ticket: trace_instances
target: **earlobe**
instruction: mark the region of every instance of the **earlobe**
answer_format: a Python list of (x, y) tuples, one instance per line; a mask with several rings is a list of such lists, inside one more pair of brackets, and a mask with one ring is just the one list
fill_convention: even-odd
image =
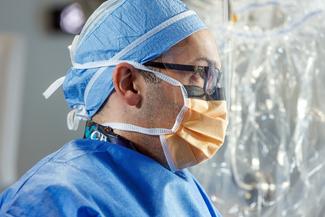
[(124, 102), (129, 105), (138, 107), (141, 102), (141, 96), (140, 92), (137, 87), (136, 80), (136, 69), (131, 65), (127, 63), (122, 63), (117, 65), (113, 73), (113, 81), (115, 89), (116, 92), (119, 97), (121, 97)]

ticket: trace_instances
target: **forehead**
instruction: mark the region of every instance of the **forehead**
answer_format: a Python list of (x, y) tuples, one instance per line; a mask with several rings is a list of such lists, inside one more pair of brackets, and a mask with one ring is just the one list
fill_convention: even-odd
[(211, 33), (207, 30), (200, 30), (185, 39), (174, 46), (167, 52), (162, 56), (162, 61), (170, 63), (189, 64), (193, 65), (194, 64), (200, 64), (206, 65), (208, 59), (218, 67), (220, 67), (220, 61), (215, 40)]

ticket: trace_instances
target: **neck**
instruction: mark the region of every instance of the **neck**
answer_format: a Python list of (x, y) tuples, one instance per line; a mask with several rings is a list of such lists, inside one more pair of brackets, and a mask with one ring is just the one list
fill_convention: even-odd
[[(136, 150), (141, 153), (155, 160), (168, 169), (168, 165), (160, 142), (159, 136), (155, 136), (147, 135), (141, 133), (125, 131), (121, 130), (113, 130), (114, 133), (132, 142), (135, 147)], [(102, 125), (103, 124), (111, 121), (104, 120), (101, 118), (102, 116), (95, 115), (92, 120), (97, 123)], [(123, 123), (125, 121), (113, 121), (116, 122), (121, 122)]]
[(130, 132), (119, 130), (114, 130), (115, 133), (125, 138), (134, 143), (135, 146), (137, 150), (138, 151), (143, 154), (155, 160), (165, 167), (169, 168), (160, 142), (159, 136), (155, 136), (147, 135), (135, 132)]

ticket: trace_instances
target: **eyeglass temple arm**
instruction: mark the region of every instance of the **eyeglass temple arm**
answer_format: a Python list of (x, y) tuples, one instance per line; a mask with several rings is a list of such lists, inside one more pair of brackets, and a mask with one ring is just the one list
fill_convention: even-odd
[(176, 64), (169, 63), (155, 62), (148, 62), (143, 65), (148, 66), (159, 68), (162, 69), (172, 69), (182, 71), (196, 72), (198, 68), (202, 69), (207, 72), (209, 69), (209, 67), (207, 66), (196, 66), (192, 65)]

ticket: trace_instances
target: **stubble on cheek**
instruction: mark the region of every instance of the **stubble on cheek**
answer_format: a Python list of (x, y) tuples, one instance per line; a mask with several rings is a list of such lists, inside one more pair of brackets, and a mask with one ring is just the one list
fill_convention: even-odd
[(183, 100), (181, 96), (180, 88), (169, 85), (163, 84), (154, 86), (148, 91), (147, 102), (144, 111), (144, 115), (147, 120), (147, 124), (156, 128), (166, 128), (171, 129), (175, 122), (176, 118), (180, 111), (183, 105)]

